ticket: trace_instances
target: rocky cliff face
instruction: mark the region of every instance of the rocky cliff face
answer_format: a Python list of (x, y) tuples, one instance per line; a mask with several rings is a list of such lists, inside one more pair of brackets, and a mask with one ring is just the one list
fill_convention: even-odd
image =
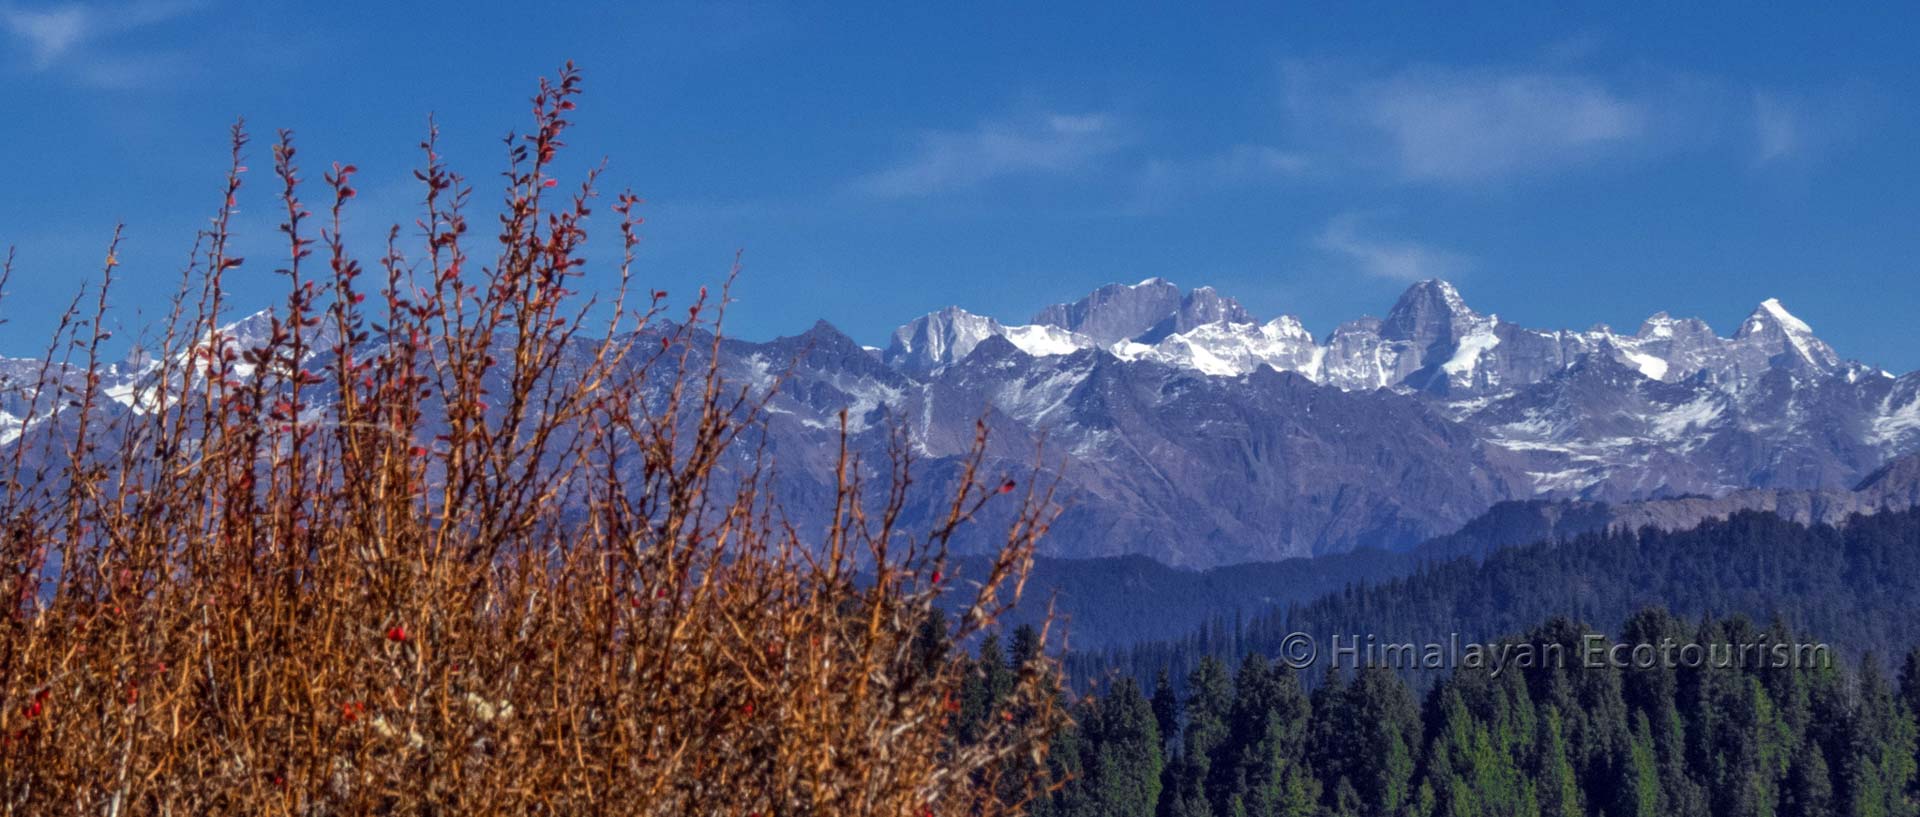
[(1615, 503), (1582, 500), (1529, 500), (1501, 502), (1457, 532), (1420, 545), (1414, 552), (1423, 559), (1441, 559), (1464, 555), (1481, 556), (1503, 547), (1546, 541), (1564, 541), (1589, 533), (1650, 528), (1665, 531), (1689, 530), (1711, 520), (1722, 520), (1744, 511), (1768, 512), (1801, 524), (1842, 526), (1856, 516), (1920, 507), (1920, 454), (1909, 454), (1888, 463), (1852, 489), (1807, 489), (1753, 488), (1734, 491), (1721, 496), (1686, 496)]

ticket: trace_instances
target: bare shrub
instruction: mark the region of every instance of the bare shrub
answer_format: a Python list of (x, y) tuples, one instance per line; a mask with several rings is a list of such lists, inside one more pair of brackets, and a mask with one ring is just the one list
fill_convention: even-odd
[[(948, 724), (967, 663), (958, 650), (1016, 595), (1053, 510), (1047, 488), (985, 472), (978, 442), (942, 521), (916, 534), (900, 529), (913, 469), (904, 444), (886, 463), (861, 463), (842, 443), (834, 521), (826, 530), (798, 530), (767, 497), (771, 474), (753, 446), (767, 398), (721, 378), (719, 330), (727, 298), (701, 293), (683, 320), (662, 321), (667, 295), (632, 283), (639, 200), (618, 195), (620, 287), (599, 301), (576, 294), (596, 180), (563, 189), (550, 173), (581, 87), (571, 64), (533, 97), (533, 132), (513, 139), (496, 237), (470, 236), (469, 188), (426, 139), (418, 236), (394, 227), (382, 257), (363, 267), (341, 237), (342, 213), (355, 195), (351, 165), (324, 173), (325, 206), (309, 212), (290, 134), (271, 147), (288, 299), (267, 318), (230, 326), (222, 279), (254, 269), (228, 253), (248, 136), (236, 124), (224, 206), (200, 239), (138, 385), (109, 394), (106, 320), (118, 235), (97, 285), (71, 306), (42, 366), (10, 387), (18, 435), (1, 453), (0, 558), (10, 602), (0, 626), (0, 801), (8, 813), (349, 813), (922, 814), (1001, 813), (1018, 805), (994, 799), (999, 771), (1035, 763), (1058, 720), (1052, 666), (1038, 658), (1022, 671), (1011, 716), (963, 745)], [(1020, 506), (990, 569), (951, 626), (932, 611), (948, 585), (946, 541), (988, 502)]]

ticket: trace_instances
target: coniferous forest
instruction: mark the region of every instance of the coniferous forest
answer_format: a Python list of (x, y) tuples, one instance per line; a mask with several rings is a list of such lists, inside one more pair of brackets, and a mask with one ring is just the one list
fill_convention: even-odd
[[(1074, 717), (1035, 779), (1001, 784), (1037, 783), (1034, 814), (1252, 817), (1256, 815), (1920, 815), (1920, 649), (1920, 547), (1920, 510), (1855, 518), (1842, 527), (1797, 525), (1766, 513), (1747, 513), (1682, 532), (1617, 532), (1500, 551), (1481, 562), (1463, 559), (1432, 564), (1403, 579), (1360, 585), (1249, 620), (1219, 621), (1184, 639), (1068, 658), (1067, 687), (1059, 691)], [(1561, 645), (1561, 660), (1503, 666), (1370, 666), (1350, 653), (1332, 670), (1325, 650), (1334, 634), (1375, 636), (1380, 643), (1447, 643), (1457, 637), (1515, 645)], [(1021, 718), (996, 704), (1038, 642), (1026, 629), (981, 642), (958, 709), (960, 739), (994, 721)], [(1821, 645), (1790, 660), (1674, 661), (1672, 645)], [(1669, 644), (1663, 659), (1622, 665), (1585, 658), (1610, 645)], [(1293, 667), (1283, 640), (1295, 630), (1315, 636), (1322, 652)], [(1596, 630), (1581, 622), (1618, 622), (1617, 628)]]
[[(1586, 663), (1577, 659), (1522, 667), (1459, 669), (1422, 692), (1399, 673), (1380, 667), (1328, 674), (1311, 688), (1293, 668), (1252, 653), (1233, 663), (1205, 655), (1178, 686), (1164, 674), (1147, 688), (1127, 676), (1072, 703), (1073, 725), (1056, 740), (1036, 790), (1051, 789), (1032, 803), (1033, 814), (1069, 817), (1168, 817), (1573, 815), (1733, 817), (1751, 815), (1916, 815), (1916, 711), (1920, 709), (1920, 652), (1909, 652), (1891, 677), (1873, 653), (1849, 663), (1824, 652), (1802, 662), (1741, 661)], [(1776, 624), (1764, 629), (1746, 618), (1688, 620), (1651, 608), (1629, 616), (1613, 644), (1815, 643)], [(993, 638), (982, 644), (961, 702), (958, 727), (963, 737), (994, 721), (1022, 717), (998, 704), (1033, 636), (1019, 632), (1009, 653)], [(1593, 634), (1583, 625), (1555, 618), (1508, 642), (1562, 646), (1574, 657)]]
[(1920, 509), (1856, 517), (1845, 526), (1803, 526), (1768, 513), (1746, 512), (1685, 531), (1622, 531), (1499, 550), (1480, 562), (1465, 557), (1428, 565), (1404, 578), (1357, 584), (1307, 603), (1290, 605), (1242, 620), (1218, 620), (1181, 639), (1138, 643), (1132, 647), (1068, 655), (1067, 671), (1076, 686), (1119, 673), (1147, 686), (1164, 670), (1179, 689), (1206, 656), (1233, 660), (1250, 653), (1278, 655), (1286, 635), (1300, 630), (1327, 645), (1332, 636), (1377, 635), (1380, 642), (1445, 642), (1454, 636), (1482, 642), (1526, 630), (1557, 615), (1593, 623), (1619, 622), (1645, 607), (1659, 607), (1685, 617), (1745, 615), (1815, 635), (1852, 660), (1870, 651), (1897, 656), (1920, 641)]

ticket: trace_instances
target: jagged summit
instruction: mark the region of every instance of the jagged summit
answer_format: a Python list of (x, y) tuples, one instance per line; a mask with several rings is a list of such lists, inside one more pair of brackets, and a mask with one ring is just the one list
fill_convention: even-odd
[(1400, 297), (1389, 311), (1383, 322), (1382, 332), (1391, 338), (1430, 342), (1434, 339), (1450, 336), (1458, 327), (1481, 317), (1467, 306), (1454, 284), (1438, 279), (1429, 279), (1412, 284)]
[(1770, 297), (1760, 303), (1739, 330), (1739, 335), (1762, 331), (1768, 327), (1776, 327), (1783, 331), (1804, 334), (1812, 334), (1812, 328), (1803, 321), (1791, 314), (1778, 299)]
[(1102, 287), (1076, 302), (1057, 304), (1041, 310), (1032, 318), (1031, 324), (1052, 326), (1085, 336), (1103, 346), (1128, 341), (1152, 343), (1170, 334), (1221, 321), (1252, 322), (1252, 316), (1237, 302), (1206, 287), (1183, 293), (1177, 285), (1160, 278), (1152, 278), (1132, 286), (1115, 284)]
[(887, 357), (906, 368), (925, 371), (955, 362), (987, 335), (1004, 336), (1029, 355), (1048, 356), (1097, 348), (1127, 360), (1148, 359), (1217, 376), (1240, 376), (1267, 366), (1353, 391), (1386, 388), (1426, 392), (1461, 399), (1502, 393), (1568, 369), (1583, 354), (1603, 353), (1653, 380), (1674, 382), (1699, 376), (1733, 389), (1744, 389), (1778, 365), (1828, 373), (1850, 366), (1776, 299), (1765, 299), (1730, 337), (1719, 336), (1705, 321), (1656, 312), (1628, 336), (1600, 323), (1585, 330), (1545, 330), (1523, 327), (1473, 309), (1453, 283), (1436, 277), (1411, 284), (1381, 317), (1344, 322), (1323, 339), (1311, 337), (1297, 318), (1285, 314), (1263, 322), (1232, 298), (1206, 286), (1185, 291), (1166, 278), (1152, 277), (1133, 285), (1113, 284), (1098, 288), (1080, 300), (1040, 309), (1028, 326), (1010, 326), (949, 308), (902, 326)]
[(1769, 356), (1791, 352), (1798, 361), (1820, 368), (1829, 369), (1840, 366), (1843, 362), (1830, 347), (1814, 335), (1811, 326), (1790, 313), (1777, 298), (1767, 298), (1742, 323), (1733, 338), (1762, 347)]
[(947, 307), (917, 319), (895, 330), (882, 356), (883, 360), (904, 370), (919, 372), (932, 371), (966, 358), (980, 343), (990, 338), (1004, 338), (1029, 355), (1043, 356), (1065, 354), (1097, 345), (1090, 339), (1056, 327), (1036, 324), (1009, 327), (990, 317), (973, 314), (957, 307)]

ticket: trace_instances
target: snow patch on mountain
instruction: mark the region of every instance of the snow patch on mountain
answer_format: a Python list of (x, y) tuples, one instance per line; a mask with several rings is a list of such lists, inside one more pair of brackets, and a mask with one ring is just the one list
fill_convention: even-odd
[(1650, 379), (1657, 380), (1663, 380), (1670, 367), (1669, 363), (1665, 360), (1656, 356), (1642, 352), (1623, 350), (1623, 355), (1642, 373)]
[(1263, 324), (1218, 322), (1201, 325), (1187, 332), (1170, 335), (1152, 346), (1127, 340), (1116, 344), (1108, 351), (1118, 357), (1129, 360), (1148, 359), (1214, 376), (1232, 377), (1248, 374), (1265, 365), (1279, 371), (1294, 371), (1318, 381), (1325, 352), (1299, 322), (1291, 316), (1283, 316)]
[(1811, 334), (1813, 328), (1788, 312), (1777, 298), (1768, 298), (1762, 302), (1759, 308), (1765, 311), (1785, 328), (1789, 332), (1797, 334)]
[[(1451, 356), (1441, 367), (1453, 380), (1465, 383), (1471, 383), (1482, 356), (1500, 345), (1500, 340), (1494, 331), (1498, 324), (1498, 316), (1489, 316), (1486, 320), (1475, 320), (1467, 334), (1458, 340)], [(1455, 301), (1460, 296), (1449, 286), (1447, 291)]]
[[(846, 395), (847, 431), (852, 434), (862, 433), (873, 426), (872, 415), (880, 408), (897, 408), (903, 404), (906, 396), (904, 389), (864, 378), (843, 374), (837, 374), (827, 380), (828, 384)], [(823, 430), (837, 430), (839, 426), (838, 412), (823, 412), (819, 418), (801, 417), (799, 422), (806, 427)]]
[(1727, 407), (1724, 400), (1711, 392), (1672, 409), (1649, 416), (1649, 425), (1652, 436), (1659, 441), (1682, 442), (1706, 429), (1722, 417)]
[(1089, 340), (1074, 333), (1051, 326), (1032, 325), (1003, 327), (1000, 334), (1025, 353), (1037, 357), (1068, 355), (1093, 345)]
[(954, 363), (966, 357), (983, 341), (991, 337), (1002, 337), (1027, 354), (1038, 357), (1065, 355), (1095, 345), (1090, 339), (1059, 327), (1044, 325), (1005, 326), (993, 318), (974, 314), (957, 307), (949, 307), (921, 317), (895, 331), (882, 359), (893, 365), (911, 371), (931, 371)]
[(1920, 436), (1920, 395), (1917, 395), (1903, 406), (1894, 406), (1891, 401), (1883, 408), (1884, 413), (1872, 420), (1870, 430), (1871, 440), (1877, 445), (1883, 447), (1893, 447), (1910, 435)]
[(1044, 426), (1054, 413), (1064, 407), (1076, 388), (1085, 380), (1088, 369), (1084, 366), (1069, 366), (1057, 370), (1032, 372), (1026, 376), (1006, 382), (991, 398), (995, 407), (1018, 419), (1036, 426)]

